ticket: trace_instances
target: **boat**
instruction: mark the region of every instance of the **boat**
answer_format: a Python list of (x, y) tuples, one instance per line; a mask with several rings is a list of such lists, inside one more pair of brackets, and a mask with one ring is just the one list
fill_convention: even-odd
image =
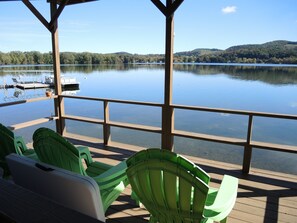
[[(23, 89), (48, 88), (46, 87), (54, 88), (55, 85), (54, 80), (54, 75), (45, 76), (45, 77), (44, 81), (40, 81), (24, 79), (22, 75), (21, 77), (20, 75), (16, 77), (13, 77), (12, 79), (15, 87)], [(79, 89), (79, 81), (78, 83), (75, 77), (69, 77), (62, 75), (61, 78), (61, 85), (64, 90), (64, 88), (68, 89), (72, 89), (76, 90)]]
[[(75, 77), (71, 77), (63, 76), (62, 74), (61, 78), (61, 82), (62, 88), (79, 88), (79, 81), (78, 83)], [(45, 76), (45, 82), (43, 83), (48, 84), (52, 87), (54, 87), (54, 75), (48, 75), (50, 76)]]

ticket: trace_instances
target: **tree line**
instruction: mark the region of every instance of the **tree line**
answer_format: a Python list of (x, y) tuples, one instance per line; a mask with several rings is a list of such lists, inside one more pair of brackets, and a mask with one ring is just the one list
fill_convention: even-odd
[[(174, 63), (260, 63), (283, 64), (297, 64), (297, 42), (281, 41), (274, 41), (263, 44), (255, 45), (244, 45), (231, 47), (225, 50), (209, 49), (198, 49), (191, 51), (175, 53), (174, 58)], [(122, 64), (145, 63), (164, 63), (165, 59), (164, 54), (149, 54), (145, 55), (124, 53), (126, 52), (109, 54), (105, 54), (85, 52), (80, 53), (74, 52), (62, 52), (60, 55), (60, 60), (61, 64)], [(53, 64), (52, 52), (44, 53), (36, 51), (27, 52), (15, 51), (6, 53), (0, 52), (0, 65), (18, 65)]]
[[(94, 53), (84, 52), (80, 53), (72, 52), (61, 52), (60, 55), (60, 63), (63, 64), (116, 64), (121, 64), (144, 63), (155, 63), (153, 62), (164, 63), (164, 55), (143, 55), (123, 53), (105, 54)], [(16, 51), (12, 51), (7, 53), (0, 52), (0, 65), (18, 65), (53, 64), (52, 52), (45, 53), (41, 53), (37, 51), (26, 52)]]

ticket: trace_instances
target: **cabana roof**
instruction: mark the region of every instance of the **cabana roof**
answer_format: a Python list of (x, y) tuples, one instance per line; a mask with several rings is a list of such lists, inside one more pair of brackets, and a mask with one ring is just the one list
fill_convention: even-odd
[[(76, 4), (89, 2), (96, 1), (98, 0), (56, 0), (57, 4), (59, 4), (59, 5), (63, 3), (64, 2), (66, 2), (65, 6), (66, 5), (71, 5)], [(52, 2), (55, 0), (47, 0), (47, 2)]]

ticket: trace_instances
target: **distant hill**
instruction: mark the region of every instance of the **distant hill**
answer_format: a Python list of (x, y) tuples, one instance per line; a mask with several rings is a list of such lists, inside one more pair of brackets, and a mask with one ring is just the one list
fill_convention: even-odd
[[(281, 40), (276, 41), (269, 42), (262, 44), (253, 44), (233, 46), (225, 50), (211, 49), (196, 49), (192, 51), (175, 53), (175, 56), (182, 57), (179, 61), (185, 61), (190, 59), (196, 62), (204, 62), (241, 63), (280, 63), (297, 64), (297, 42)], [(194, 58), (188, 58), (190, 57), (196, 57)]]
[(133, 54), (126, 52), (115, 52), (117, 53), (112, 53), (116, 55), (120, 55), (127, 56), (128, 55), (129, 56)]
[(179, 52), (175, 53), (175, 56), (199, 56), (213, 54), (223, 51), (219, 49), (213, 49), (201, 48), (197, 48), (199, 49), (195, 49), (191, 51), (187, 51)]
[(276, 50), (280, 51), (295, 50), (297, 49), (297, 42), (288, 41), (282, 40), (279, 40), (275, 41), (269, 42), (262, 44), (253, 44), (243, 45), (233, 46), (225, 50), (228, 51), (232, 51), (249, 50), (266, 50), (264, 51), (270, 50), (274, 51)]

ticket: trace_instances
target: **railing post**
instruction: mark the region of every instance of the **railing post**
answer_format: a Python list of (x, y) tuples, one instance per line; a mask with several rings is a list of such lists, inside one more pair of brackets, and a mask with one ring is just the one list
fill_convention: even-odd
[(174, 138), (172, 134), (172, 133), (174, 129), (174, 108), (172, 107), (163, 106), (162, 113), (162, 149), (165, 149), (173, 151), (174, 147)]
[(249, 115), (248, 129), (247, 132), (247, 141), (244, 149), (243, 166), (242, 172), (246, 174), (248, 174), (250, 170), (252, 154), (252, 146), (250, 144), (252, 136), (253, 117), (253, 115)]
[(165, 149), (173, 151), (173, 132), (174, 120), (173, 109), (171, 106), (172, 99), (173, 73), (173, 56), (174, 34), (174, 13), (184, 0), (166, 0), (166, 5), (164, 5), (162, 1), (158, 0), (151, 0), (159, 10), (163, 13), (166, 18), (166, 35), (165, 40), (166, 38), (165, 61), (165, 76), (164, 99), (164, 104), (162, 108), (162, 134), (161, 145), (162, 149)]
[(109, 120), (109, 105), (108, 101), (104, 100), (104, 118), (103, 131), (104, 145), (108, 145), (110, 143), (111, 139), (110, 129)]
[[(56, 122), (56, 129), (62, 136), (65, 130), (65, 121), (62, 117), (64, 114), (64, 99), (60, 96), (62, 92), (61, 80), (59, 79), (61, 78), (60, 73), (60, 57), (59, 53), (58, 34), (58, 22), (57, 17), (54, 21), (53, 19), (53, 25), (51, 31), (52, 40), (53, 58), (54, 81), (55, 87), (55, 94), (59, 96), (54, 100), (55, 111), (55, 115), (59, 117), (58, 118)], [(53, 0), (50, 4), (51, 8), (51, 15), (52, 19), (54, 17), (57, 10), (57, 2)]]

